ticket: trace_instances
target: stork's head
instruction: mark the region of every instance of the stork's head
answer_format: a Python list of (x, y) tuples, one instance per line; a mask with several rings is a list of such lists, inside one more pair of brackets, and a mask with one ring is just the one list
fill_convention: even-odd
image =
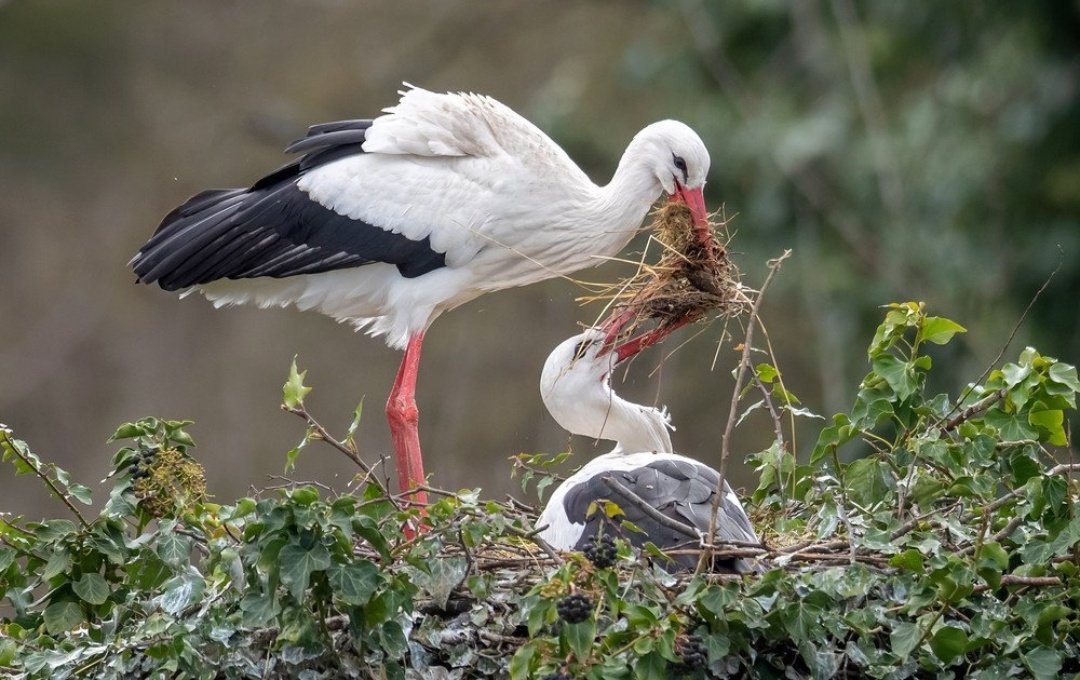
[(651, 451), (671, 452), (669, 422), (665, 411), (625, 401), (612, 391), (609, 378), (617, 365), (646, 345), (636, 345), (632, 353), (621, 354), (618, 347), (612, 348), (607, 333), (597, 329), (591, 329), (564, 341), (549, 355), (543, 370), (540, 386), (541, 396), (548, 410), (559, 425), (572, 433), (600, 439), (615, 440), (623, 452)]
[(651, 168), (662, 188), (672, 200), (684, 203), (689, 207), (699, 234), (704, 242), (708, 234), (708, 219), (703, 194), (703, 190), (711, 163), (708, 150), (699, 136), (688, 126), (675, 120), (663, 120), (648, 126), (638, 134), (638, 138), (648, 146)]

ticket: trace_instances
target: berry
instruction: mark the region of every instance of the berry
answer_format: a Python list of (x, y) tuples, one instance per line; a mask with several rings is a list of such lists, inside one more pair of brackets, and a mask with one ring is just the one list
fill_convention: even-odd
[(567, 673), (563, 671), (560, 671), (543, 676), (542, 680), (572, 680), (572, 676)]
[(686, 669), (691, 671), (696, 669), (705, 667), (707, 663), (707, 650), (700, 636), (695, 634), (690, 634), (681, 636), (676, 639), (676, 652), (681, 659), (681, 666)]
[(586, 545), (582, 551), (585, 556), (595, 566), (600, 569), (612, 567), (616, 562), (616, 548), (614, 540), (609, 534), (604, 534), (596, 537), (593, 541)]
[(591, 599), (587, 596), (580, 594), (572, 594), (565, 597), (557, 603), (557, 612), (561, 619), (568, 623), (573, 624), (580, 623), (587, 620), (591, 616), (593, 605)]

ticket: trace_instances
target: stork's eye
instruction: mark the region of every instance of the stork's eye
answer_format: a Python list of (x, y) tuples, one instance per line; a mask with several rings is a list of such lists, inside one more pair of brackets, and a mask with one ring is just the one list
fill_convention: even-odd
[(576, 344), (573, 353), (573, 357), (576, 359), (584, 357), (586, 351), (597, 341), (593, 340), (582, 340)]
[(688, 167), (684, 158), (680, 156), (673, 154), (673, 162), (676, 169), (681, 172), (683, 181), (684, 183), (688, 181)]

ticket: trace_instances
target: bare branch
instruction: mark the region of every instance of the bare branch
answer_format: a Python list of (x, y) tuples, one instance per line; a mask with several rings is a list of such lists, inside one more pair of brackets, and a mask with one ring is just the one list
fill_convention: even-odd
[(600, 480), (619, 495), (658, 523), (690, 538), (700, 540), (701, 534), (698, 530), (688, 525), (666, 516), (661, 513), (628, 488), (613, 477), (604, 475)]
[[(737, 374), (729, 408), (729, 415), (721, 441), (721, 456), (718, 481), (713, 499), (708, 536), (715, 535), (721, 499), (724, 491), (726, 466), (730, 451), (730, 440), (737, 418), (739, 397), (750, 366), (753, 337), (757, 319), (764, 296), (772, 280), (784, 261), (791, 255), (791, 250), (786, 250), (778, 257), (768, 263), (769, 272), (751, 307), (742, 348), (742, 354), (737, 370)], [(703, 555), (695, 572), (700, 573), (705, 569), (706, 561)]]

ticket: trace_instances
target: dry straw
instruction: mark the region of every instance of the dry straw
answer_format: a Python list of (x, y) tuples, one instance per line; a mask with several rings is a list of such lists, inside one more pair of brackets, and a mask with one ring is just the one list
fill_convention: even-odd
[(740, 273), (728, 254), (727, 220), (709, 223), (713, 238), (709, 244), (702, 243), (688, 207), (679, 203), (668, 203), (654, 211), (650, 247), (654, 241), (661, 249), (661, 256), (657, 264), (648, 264), (642, 259), (635, 274), (595, 294), (578, 298), (582, 302), (606, 301), (613, 315), (630, 317), (621, 331), (628, 336), (648, 323), (654, 323), (657, 331), (714, 315), (726, 318), (735, 317), (749, 310), (752, 301), (740, 283)]

